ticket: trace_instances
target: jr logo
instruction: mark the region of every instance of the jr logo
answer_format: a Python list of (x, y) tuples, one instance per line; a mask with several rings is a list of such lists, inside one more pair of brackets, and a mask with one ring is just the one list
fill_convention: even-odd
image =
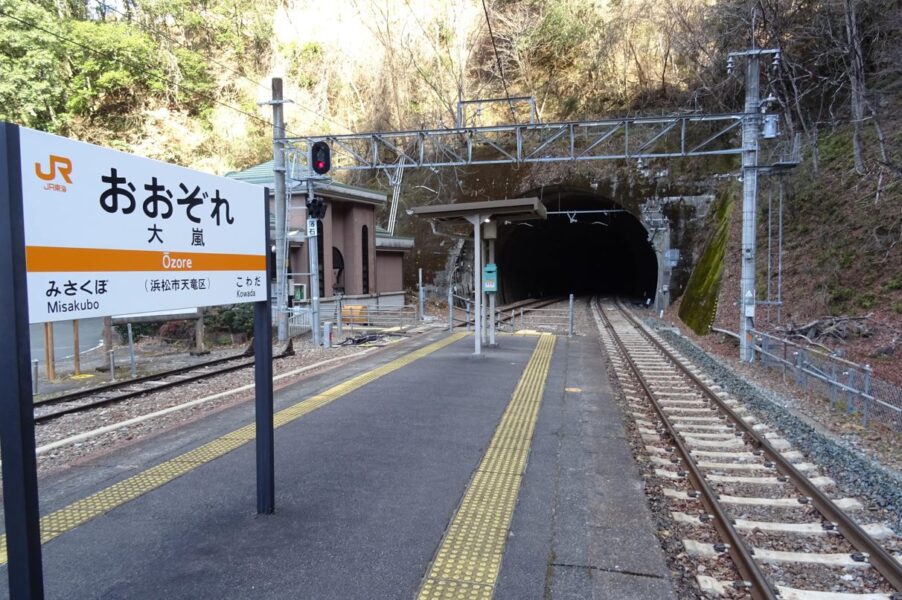
[(41, 179), (47, 181), (52, 181), (56, 180), (58, 175), (61, 176), (66, 183), (72, 184), (72, 180), (70, 176), (72, 169), (72, 161), (68, 158), (56, 155), (49, 155), (49, 172), (45, 172), (40, 162), (34, 164), (35, 174)]

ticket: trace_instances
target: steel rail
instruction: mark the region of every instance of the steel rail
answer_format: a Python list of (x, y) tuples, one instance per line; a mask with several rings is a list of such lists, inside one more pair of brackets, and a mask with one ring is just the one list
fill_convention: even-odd
[(49, 406), (76, 400), (90, 396), (104, 393), (137, 384), (183, 373), (207, 366), (211, 366), (247, 357), (244, 353), (238, 355), (224, 357), (205, 362), (142, 376), (131, 379), (123, 380), (86, 389), (59, 396), (34, 402), (34, 407)]
[[(35, 423), (44, 423), (63, 416), (117, 403), (136, 397), (186, 384), (249, 367), (254, 365), (255, 361), (251, 361), (170, 381), (166, 381), (147, 389), (135, 390), (87, 403), (65, 408), (34, 416)], [(214, 365), (243, 358), (243, 356), (234, 356), (214, 360), (187, 367), (180, 368), (126, 381), (116, 384), (99, 387), (56, 398), (36, 404), (36, 408), (43, 406), (73, 401), (147, 381), (154, 381)], [(273, 357), (274, 360), (293, 355), (293, 350)]]
[(788, 478), (802, 494), (809, 497), (812, 504), (828, 522), (834, 523), (839, 531), (857, 550), (865, 555), (872, 566), (898, 591), (902, 591), (902, 565), (884, 548), (861, 528), (848, 514), (843, 511), (822, 491), (815, 485), (761, 435), (742, 419), (695, 375), (679, 362), (674, 355), (662, 346), (647, 333), (643, 325), (618, 302), (618, 308), (626, 317), (663, 355), (680, 368), (683, 373), (696, 384), (703, 394), (728, 416), (735, 427), (739, 428), (750, 442), (764, 453), (782, 474)]
[(703, 474), (691, 456), (690, 451), (670, 422), (645, 379), (603, 311), (596, 301), (596, 307), (604, 325), (609, 331), (611, 336), (665, 427), (687, 470), (688, 477), (693, 486), (700, 492), (700, 498), (706, 509), (713, 517), (713, 523), (721, 538), (727, 542), (729, 553), (741, 577), (750, 584), (750, 592), (754, 600), (777, 600), (778, 597), (753, 557), (752, 553), (733, 526), (730, 518), (724, 511), (717, 500), (717, 495), (707, 482)]

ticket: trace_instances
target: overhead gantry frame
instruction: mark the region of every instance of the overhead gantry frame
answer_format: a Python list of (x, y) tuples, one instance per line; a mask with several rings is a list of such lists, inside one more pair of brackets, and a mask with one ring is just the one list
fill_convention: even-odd
[(732, 72), (734, 60), (739, 57), (746, 60), (744, 113), (694, 114), (552, 123), (536, 123), (532, 110), (529, 123), (467, 127), (463, 125), (462, 110), (463, 103), (459, 103), (457, 122), (455, 128), (363, 133), (285, 138), (289, 178), (300, 182), (310, 178), (309, 150), (313, 143), (324, 140), (331, 146), (333, 171), (396, 170), (502, 164), (527, 164), (600, 160), (646, 160), (741, 155), (743, 188), (743, 223), (740, 302), (742, 313), (739, 324), (741, 360), (754, 360), (753, 332), (755, 300), (755, 249), (757, 177), (759, 169), (767, 172), (795, 167), (799, 162), (799, 133), (771, 164), (762, 166), (759, 159), (762, 114), (774, 98), (759, 99), (759, 58), (770, 55), (776, 67), (780, 60), (780, 50), (754, 48), (729, 55), (728, 71)]
[(290, 172), (306, 172), (308, 149), (316, 141), (326, 141), (332, 148), (332, 170), (339, 171), (409, 168), (432, 168), (475, 165), (630, 159), (658, 159), (742, 154), (743, 147), (738, 137), (729, 133), (740, 129), (744, 114), (737, 113), (716, 115), (693, 115), (662, 117), (640, 117), (557, 123), (537, 123), (389, 132), (378, 132), (287, 138)]

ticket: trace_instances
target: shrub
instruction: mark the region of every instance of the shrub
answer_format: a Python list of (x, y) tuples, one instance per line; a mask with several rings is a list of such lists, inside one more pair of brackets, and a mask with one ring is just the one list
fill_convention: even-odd
[[(132, 329), (133, 337), (136, 339), (142, 336), (149, 337), (156, 336), (164, 322), (158, 321), (156, 322), (150, 322), (132, 323)], [(114, 326), (114, 329), (122, 340), (127, 340), (128, 336), (127, 324), (119, 324)]]
[(170, 342), (192, 342), (195, 334), (195, 321), (191, 320), (181, 320), (177, 321), (169, 321), (163, 324), (158, 331), (163, 341)]

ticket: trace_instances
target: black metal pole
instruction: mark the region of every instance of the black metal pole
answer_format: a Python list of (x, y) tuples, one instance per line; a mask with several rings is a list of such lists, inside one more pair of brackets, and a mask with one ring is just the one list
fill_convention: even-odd
[(18, 126), (0, 122), (0, 282), (0, 349), (0, 376), (4, 389), (0, 399), (0, 450), (2, 454), (2, 474), (4, 513), (7, 541), (9, 592), (13, 600), (38, 600), (44, 597), (43, 587), (37, 475), (35, 449), (28, 313), (22, 192), (22, 177)]
[(271, 336), (272, 326), (271, 303), (271, 279), (272, 267), (270, 257), (269, 212), (269, 188), (264, 193), (265, 220), (266, 276), (265, 280), (266, 300), (254, 303), (255, 403), (256, 431), (257, 505), (257, 513), (262, 514), (270, 514), (274, 512), (274, 441), (273, 418), (273, 381)]

